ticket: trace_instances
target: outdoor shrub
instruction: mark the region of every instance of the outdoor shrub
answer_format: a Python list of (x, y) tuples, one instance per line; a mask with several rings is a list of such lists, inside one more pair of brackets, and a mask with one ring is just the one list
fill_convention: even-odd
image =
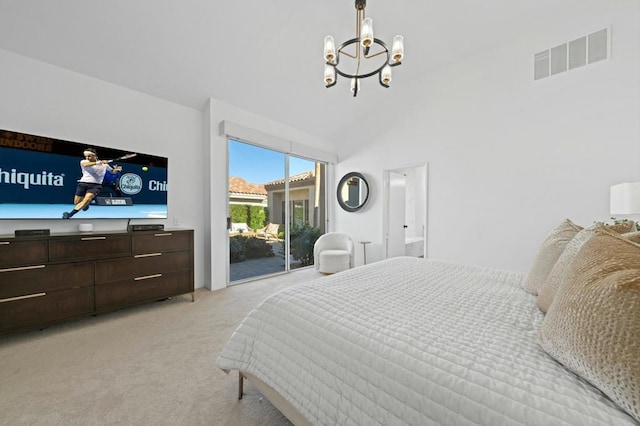
[(229, 207), (229, 214), (233, 223), (246, 223), (252, 230), (263, 228), (266, 223), (267, 210), (265, 207), (257, 206), (253, 206), (242, 204), (231, 204)]
[(302, 267), (314, 264), (314, 260), (313, 251), (316, 240), (321, 236), (321, 229), (311, 227), (309, 223), (305, 223), (303, 226), (295, 225), (290, 228), (290, 251), (294, 259), (300, 261)]
[(232, 222), (237, 223), (248, 223), (248, 216), (247, 207), (249, 206), (236, 204), (231, 204), (229, 207), (229, 213)]
[(234, 263), (241, 262), (246, 260), (245, 251), (245, 242), (246, 238), (239, 236), (234, 236), (230, 238), (230, 263)]
[(248, 259), (252, 259), (275, 256), (271, 246), (264, 240), (252, 237), (244, 237), (240, 235), (238, 236), (234, 236), (230, 238), (230, 263), (235, 263), (244, 261)]
[(271, 245), (264, 240), (256, 238), (250, 237), (252, 238), (245, 238), (245, 255), (247, 259), (251, 259), (274, 256), (274, 254)]
[(248, 226), (252, 229), (256, 230), (264, 227), (266, 223), (266, 215), (265, 208), (260, 206), (249, 206), (248, 213)]

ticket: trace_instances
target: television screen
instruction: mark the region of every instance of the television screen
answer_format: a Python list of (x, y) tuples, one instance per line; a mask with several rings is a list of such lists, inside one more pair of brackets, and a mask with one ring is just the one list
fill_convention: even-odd
[[(103, 147), (4, 130), (0, 130), (0, 219), (43, 219), (62, 218), (74, 210), (77, 202), (86, 199), (88, 203), (71, 215), (71, 219), (120, 218), (126, 219), (143, 218), (167, 218), (167, 158), (158, 156)], [(95, 151), (95, 157), (91, 156), (91, 150)]]

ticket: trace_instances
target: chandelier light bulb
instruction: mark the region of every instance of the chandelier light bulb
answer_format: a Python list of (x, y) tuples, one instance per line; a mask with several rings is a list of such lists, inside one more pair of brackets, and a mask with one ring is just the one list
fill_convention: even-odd
[(336, 51), (334, 39), (332, 36), (329, 35), (325, 37), (324, 44), (324, 57), (326, 62), (331, 63), (335, 63), (336, 55)]
[(362, 46), (366, 48), (372, 46), (374, 39), (372, 18), (366, 18), (362, 21), (361, 32), (360, 37)]
[(399, 35), (396, 35), (393, 40), (392, 49), (392, 58), (394, 62), (399, 62), (402, 60), (404, 53), (403, 36)]
[(388, 65), (385, 65), (381, 72), (381, 80), (383, 84), (387, 85), (391, 82), (392, 78), (392, 71), (390, 65), (386, 64)]
[(334, 83), (335, 81), (336, 76), (335, 69), (333, 66), (329, 65), (325, 65), (324, 75), (325, 83), (326, 85), (330, 85)]

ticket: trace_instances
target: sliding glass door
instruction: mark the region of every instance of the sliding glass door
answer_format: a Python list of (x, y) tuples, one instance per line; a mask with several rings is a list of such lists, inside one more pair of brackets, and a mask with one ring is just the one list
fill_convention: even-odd
[(306, 266), (313, 265), (313, 243), (326, 230), (326, 164), (293, 156), (236, 140), (228, 139), (229, 165), (228, 229), (229, 233), (229, 283), (233, 284)]
[[(325, 201), (326, 195), (325, 186), (326, 164), (293, 156), (289, 156), (288, 200), (286, 202), (288, 214), (287, 224), (289, 229), (290, 269), (294, 269), (313, 265), (313, 245), (319, 236), (326, 232), (326, 205)], [(283, 201), (281, 210), (285, 210), (285, 201)]]

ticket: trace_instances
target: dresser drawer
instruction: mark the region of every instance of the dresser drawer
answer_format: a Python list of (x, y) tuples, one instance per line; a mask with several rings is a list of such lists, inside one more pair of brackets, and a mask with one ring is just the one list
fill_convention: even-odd
[(84, 236), (58, 239), (52, 239), (49, 243), (49, 256), (51, 261), (69, 260), (106, 257), (111, 257), (130, 254), (130, 247), (131, 241), (130, 236), (126, 235), (111, 236), (99, 235)]
[(94, 309), (94, 287), (84, 287), (75, 289), (35, 294), (28, 298), (22, 298), (14, 300), (7, 300), (0, 302), (0, 332), (37, 325), (43, 325), (49, 322), (90, 314)]
[(156, 274), (191, 269), (191, 253), (187, 251), (180, 251), (178, 252), (168, 252), (164, 253), (160, 252), (135, 255), (131, 257), (116, 259), (103, 260), (96, 263), (96, 285)]
[(71, 264), (48, 265), (33, 265), (21, 267), (4, 268), (0, 268), (0, 300), (14, 297), (28, 295), (33, 293), (46, 292), (88, 286), (92, 286), (94, 281), (94, 267), (93, 263), (69, 263)]
[(190, 271), (182, 271), (163, 274), (152, 275), (138, 279), (125, 280), (95, 287), (96, 307), (97, 311), (113, 309), (122, 306), (157, 300), (172, 296), (193, 292), (193, 288)]
[(183, 231), (179, 232), (161, 231), (146, 234), (133, 235), (132, 240), (132, 250), (133, 254), (139, 254), (178, 250), (187, 250), (191, 248), (190, 237), (192, 233)]
[(0, 240), (0, 267), (20, 265), (27, 265), (47, 262), (48, 258), (48, 243), (46, 240), (28, 241), (6, 240)]

